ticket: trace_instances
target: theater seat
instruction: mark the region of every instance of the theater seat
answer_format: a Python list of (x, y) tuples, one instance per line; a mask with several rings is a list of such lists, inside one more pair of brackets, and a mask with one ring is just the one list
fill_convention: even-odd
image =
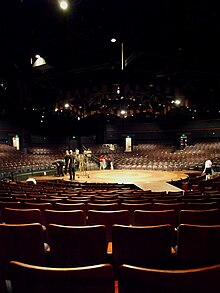
[(13, 260), (22, 261), (30, 264), (39, 265), (45, 265), (46, 262), (44, 246), (44, 238), (42, 225), (38, 224), (16, 224), (14, 225), (10, 224), (0, 224), (0, 272), (6, 279), (8, 276), (8, 269), (9, 261)]
[(171, 251), (173, 236), (173, 228), (169, 225), (147, 226), (138, 227), (136, 226), (132, 226), (114, 225), (112, 229), (112, 248), (114, 265), (117, 267), (123, 264), (137, 265), (139, 266), (159, 268), (163, 267), (170, 268), (172, 265), (172, 256)]
[(108, 264), (103, 264), (73, 268), (54, 268), (35, 266), (13, 261), (10, 263), (11, 281), (13, 293), (49, 293), (89, 293), (114, 293), (114, 274), (112, 265)]
[(195, 225), (181, 224), (177, 230), (177, 262), (181, 268), (189, 268), (198, 267), (217, 264), (220, 263), (220, 225), (212, 225), (208, 226), (202, 225)]
[(148, 268), (144, 268), (127, 265), (123, 264), (119, 269), (118, 278), (119, 293), (124, 293), (192, 293), (220, 293), (220, 284), (219, 280), (220, 272), (220, 264), (212, 266), (195, 269), (181, 270), (157, 270)]
[(107, 240), (109, 243), (112, 239), (112, 227), (114, 224), (129, 225), (129, 211), (127, 210), (106, 211), (91, 210), (89, 210), (88, 213), (88, 225), (105, 225), (107, 230)]
[(65, 226), (52, 224), (47, 228), (48, 234), (48, 241), (50, 248), (50, 253), (51, 265), (57, 267), (73, 267), (87, 265), (93, 265), (107, 262), (107, 242), (106, 227), (102, 225), (90, 226)]

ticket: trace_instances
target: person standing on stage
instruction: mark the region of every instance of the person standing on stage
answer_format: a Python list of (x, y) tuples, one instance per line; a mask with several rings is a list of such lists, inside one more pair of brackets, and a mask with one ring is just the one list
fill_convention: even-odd
[(100, 154), (99, 160), (100, 166), (100, 170), (104, 170), (106, 167), (106, 160), (105, 156), (101, 155)]
[(69, 152), (69, 164), (68, 162), (69, 168), (69, 172), (70, 178), (68, 179), (72, 180), (75, 180), (75, 158), (73, 153), (71, 149)]
[(64, 165), (65, 164), (64, 170), (65, 176), (67, 174), (69, 166), (68, 167), (69, 161), (69, 157), (70, 155), (68, 150), (66, 150), (64, 158), (64, 163), (65, 161)]
[(92, 153), (91, 149), (89, 147), (86, 152), (87, 157), (89, 162), (91, 161)]
[(114, 167), (113, 156), (110, 156), (110, 169), (113, 170), (114, 170)]
[(209, 179), (210, 179), (210, 177), (212, 174), (212, 161), (208, 159), (208, 160), (205, 161), (205, 167), (203, 173), (207, 174), (206, 175), (206, 180)]

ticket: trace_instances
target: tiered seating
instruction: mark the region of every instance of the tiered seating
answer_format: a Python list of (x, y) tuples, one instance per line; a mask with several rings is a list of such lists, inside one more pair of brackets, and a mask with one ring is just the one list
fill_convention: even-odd
[[(198, 143), (194, 145), (187, 146), (184, 150), (176, 150), (174, 146), (169, 146), (157, 143), (133, 145), (133, 152), (129, 153), (117, 152), (113, 152), (114, 162), (114, 166), (119, 169), (132, 169), (136, 170), (140, 169), (155, 170), (167, 170), (171, 171), (176, 170), (196, 170), (203, 171), (204, 167), (204, 161), (208, 158), (212, 158), (213, 164), (214, 169), (219, 170), (220, 164), (220, 155), (219, 157), (220, 143), (219, 142), (215, 142), (211, 143)], [(99, 154), (109, 154), (105, 147), (97, 149), (95, 147), (92, 152)]]
[[(97, 163), (92, 167), (97, 166), (99, 155), (103, 154), (107, 155), (111, 154), (113, 156), (114, 168), (120, 169), (147, 170), (163, 170), (167, 171), (182, 170), (198, 170), (202, 172), (204, 168), (204, 163), (207, 158), (211, 158), (213, 162), (213, 168), (216, 172), (220, 170), (220, 157), (219, 153), (220, 147), (220, 142), (215, 142), (211, 143), (198, 143), (194, 145), (187, 146), (184, 150), (176, 150), (173, 146), (169, 146), (161, 144), (141, 144), (133, 146), (133, 152), (129, 153), (123, 152), (122, 148), (114, 144), (114, 149), (110, 148), (109, 145), (96, 145), (90, 146), (93, 156), (93, 160)], [(11, 173), (28, 172), (36, 171), (55, 167), (51, 163), (56, 160), (64, 157), (64, 147), (43, 147), (31, 148), (27, 154), (16, 150), (13, 147), (5, 145), (0, 145), (0, 151), (1, 157), (0, 168), (3, 173), (1, 174), (2, 178), (7, 175), (9, 176)]]
[(41, 170), (45, 170), (53, 168), (52, 162), (63, 157), (64, 156), (60, 149), (52, 148), (45, 148), (38, 151), (37, 152), (33, 151), (26, 153), (17, 150), (13, 147), (8, 145), (4, 145), (0, 144), (0, 150), (1, 160), (0, 164), (1, 176), (0, 178), (9, 177), (20, 173), (27, 172), (31, 172)]
[[(214, 255), (215, 250), (212, 240), (219, 246), (219, 240), (214, 231), (218, 231), (220, 222), (220, 210), (218, 201), (213, 201), (213, 196), (206, 192), (164, 192), (141, 191), (134, 186), (84, 183), (66, 183), (61, 181), (40, 182), (36, 185), (29, 185), (25, 183), (13, 182), (1, 182), (0, 187), (0, 197), (15, 200), (19, 194), (22, 200), (16, 208), (5, 207), (2, 203), (3, 221), (10, 224), (0, 224), (6, 227), (11, 225), (15, 227), (15, 222), (19, 220), (17, 226), (30, 225), (37, 225), (41, 227), (43, 232), (43, 241), (47, 244), (48, 250), (44, 250), (45, 266), (54, 267), (74, 267), (84, 265), (92, 265), (104, 263), (109, 263), (115, 269), (115, 279), (120, 275), (120, 265), (136, 265), (144, 268), (169, 269), (192, 268), (192, 264), (206, 266), (220, 263), (218, 256)], [(201, 247), (198, 251), (206, 252), (210, 250), (211, 257), (208, 262), (202, 260), (202, 256), (198, 256), (195, 263), (196, 254), (189, 255), (185, 264), (182, 256), (184, 251), (192, 248), (192, 253), (200, 243)], [(186, 226), (192, 227), (196, 233), (189, 237), (185, 237), (183, 232)], [(201, 229), (205, 241), (196, 242), (195, 237)], [(15, 253), (10, 260), (21, 261), (32, 264), (29, 260), (17, 258)], [(100, 232), (102, 236), (97, 236), (95, 229), (98, 225), (104, 232)], [(22, 218), (22, 212), (28, 213), (33, 212), (29, 217)], [(21, 216), (15, 217), (10, 215), (10, 211), (15, 212)], [(102, 252), (102, 259), (98, 261), (98, 252)], [(187, 238), (188, 242), (186, 250), (183, 241)], [(201, 210), (189, 210), (193, 205)], [(33, 218), (36, 210), (38, 214), (37, 218)], [(166, 237), (162, 233), (162, 229), (166, 230)], [(80, 249), (84, 249), (87, 253), (81, 253)], [(41, 205), (42, 201), (50, 205)], [(220, 198), (215, 192), (215, 198)], [(99, 246), (98, 240), (103, 241)], [(79, 215), (78, 219), (72, 215)], [(100, 197), (102, 202), (98, 204)], [(10, 247), (14, 247), (14, 241)], [(117, 202), (108, 203), (112, 200)], [(88, 229), (89, 234), (85, 233)]]

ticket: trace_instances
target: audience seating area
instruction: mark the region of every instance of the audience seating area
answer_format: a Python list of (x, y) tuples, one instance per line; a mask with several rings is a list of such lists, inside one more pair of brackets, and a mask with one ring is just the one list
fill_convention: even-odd
[[(211, 159), (213, 163), (213, 170), (217, 173), (220, 169), (220, 142), (210, 142), (208, 143), (197, 143), (193, 145), (187, 146), (182, 150), (178, 150), (174, 147), (156, 143), (134, 145), (131, 153), (124, 152), (122, 147), (116, 145), (112, 148), (107, 145), (89, 145), (92, 153), (93, 168), (98, 168), (100, 154), (109, 156), (111, 154), (114, 164), (114, 168), (118, 169), (147, 170), (162, 170), (166, 171), (181, 170), (197, 170), (202, 172), (204, 168), (204, 163), (207, 158)], [(31, 148), (27, 151), (17, 151), (14, 147), (4, 144), (0, 144), (0, 155), (1, 159), (0, 166), (0, 178), (10, 177), (23, 172), (33, 172), (53, 168), (55, 167), (51, 163), (57, 159), (63, 159), (65, 152), (65, 147), (39, 147)]]
[(44, 171), (56, 168), (52, 164), (52, 162), (58, 159), (62, 159), (64, 156), (64, 149), (62, 153), (59, 149), (53, 148), (37, 149), (35, 152), (34, 149), (30, 152), (18, 151), (14, 147), (4, 144), (0, 144), (0, 158), (1, 156), (0, 164), (0, 179), (5, 178), (14, 177), (18, 174), (23, 173), (32, 173), (38, 171)]
[[(182, 150), (178, 150), (173, 146), (169, 146), (157, 143), (151, 144), (142, 144), (134, 145), (132, 153), (123, 153), (118, 152), (113, 155), (114, 160), (114, 164), (117, 169), (129, 169), (138, 170), (142, 169), (153, 170), (167, 170), (171, 171), (176, 170), (196, 170), (203, 171), (204, 167), (204, 163), (207, 158), (212, 160), (214, 170), (219, 172), (220, 168), (220, 157), (219, 153), (220, 147), (220, 142), (210, 142), (208, 143), (197, 143), (193, 145), (187, 146)], [(103, 152), (105, 154), (104, 149)]]
[[(115, 184), (66, 182), (62, 180), (40, 181), (35, 185), (14, 181), (0, 181), (0, 292), (7, 293), (25, 292), (110, 292), (114, 293), (145, 292), (219, 292), (220, 260), (220, 177), (217, 173), (209, 180), (205, 180), (202, 174), (182, 182), (182, 191), (174, 192), (142, 190), (131, 184)], [(154, 144), (134, 146), (132, 153), (123, 153), (121, 148), (114, 147), (114, 151), (107, 147), (91, 148), (94, 158), (102, 154), (113, 154), (114, 166), (120, 169), (179, 170), (203, 170), (204, 161), (208, 158), (212, 159), (214, 171), (218, 171), (220, 143), (198, 143), (177, 152), (173, 147)], [(32, 150), (27, 153), (20, 152), (9, 146), (0, 145), (0, 154), (2, 159), (0, 165), (2, 179), (12, 172), (23, 172), (51, 168), (52, 162), (62, 156), (62, 151)]]
[[(161, 192), (143, 191), (132, 185), (121, 184), (89, 183), (83, 183), (65, 182), (61, 180), (41, 181), (36, 185), (19, 182), (0, 182), (0, 209), (1, 213), (0, 234), (0, 286), (1, 292), (48, 292), (49, 288), (53, 288), (53, 292), (75, 292), (103, 292), (104, 288), (107, 292), (205, 292), (198, 283), (201, 276), (209, 276), (214, 284), (220, 275), (220, 190), (207, 191), (195, 191)], [(159, 290), (158, 286), (146, 289), (148, 277), (150, 282), (161, 278), (161, 282), (164, 286), (164, 290)], [(179, 291), (180, 286), (185, 280), (191, 287), (190, 291), (188, 287)], [(165, 278), (169, 279), (178, 289), (171, 288)], [(31, 282), (32, 278), (38, 280), (39, 284), (34, 285), (35, 281)], [(61, 280), (66, 284), (60, 289)], [(216, 288), (209, 292), (217, 292)], [(24, 272), (27, 277), (21, 277)], [(88, 284), (84, 283), (88, 278)]]

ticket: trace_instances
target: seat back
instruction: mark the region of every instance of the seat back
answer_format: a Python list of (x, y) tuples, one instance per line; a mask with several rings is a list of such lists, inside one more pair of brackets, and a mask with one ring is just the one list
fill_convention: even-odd
[(81, 226), (86, 224), (85, 213), (81, 210), (68, 210), (64, 211), (58, 210), (45, 210), (45, 221), (47, 228), (49, 225), (50, 224), (54, 224), (72, 226)]
[(220, 292), (220, 284), (219, 280), (220, 270), (220, 265), (205, 267), (196, 269), (180, 270), (156, 270), (154, 269), (137, 267), (124, 264), (120, 267), (118, 277), (119, 293), (141, 293), (145, 292), (156, 293), (160, 292), (167, 293), (205, 293), (209, 292), (216, 293)]
[(107, 262), (107, 239), (106, 230), (105, 226), (101, 225), (93, 226), (64, 226), (51, 224), (48, 228), (48, 240), (50, 248), (50, 253), (51, 265), (57, 267), (70, 267), (99, 264)]
[(172, 226), (173, 227), (175, 227), (176, 223), (176, 215), (175, 210), (167, 210), (151, 211), (138, 210), (134, 211), (134, 225), (137, 226), (151, 226), (168, 224)]
[(107, 240), (108, 242), (111, 241), (112, 237), (112, 227), (114, 224), (129, 225), (129, 211), (127, 210), (107, 211), (101, 211), (93, 210), (89, 210), (88, 213), (88, 225), (105, 225), (107, 230)]
[(23, 224), (36, 223), (40, 223), (42, 222), (41, 217), (41, 211), (38, 209), (19, 209), (5, 208), (4, 213), (4, 219), (5, 223), (10, 224)]
[(63, 292), (68, 293), (104, 293), (114, 293), (114, 274), (112, 265), (108, 264), (102, 264), (98, 265), (73, 268), (50, 268), (30, 265), (13, 261), (10, 263), (11, 279), (12, 289), (14, 293), (28, 292), (35, 293), (46, 293), (50, 292), (57, 293)]
[(8, 269), (9, 261), (14, 260), (26, 262), (30, 264), (41, 265), (45, 265), (44, 240), (43, 229), (41, 224), (34, 223), (36, 224), (0, 224), (0, 273), (2, 272), (4, 276), (8, 277)]
[(177, 234), (177, 260), (180, 266), (185, 268), (198, 267), (216, 264), (220, 262), (220, 225), (216, 225), (206, 226), (182, 224), (178, 227)]
[(0, 201), (0, 210), (2, 217), (2, 221), (5, 222), (5, 218), (4, 214), (5, 212), (5, 208), (15, 208), (17, 209), (22, 207), (21, 202), (19, 201)]
[(202, 225), (216, 225), (220, 224), (220, 213), (219, 209), (212, 209), (208, 210), (181, 210), (180, 212), (179, 223), (182, 224)]
[(134, 203), (122, 202), (121, 205), (121, 209), (128, 210), (130, 215), (130, 224), (133, 224), (134, 222), (134, 211), (137, 210), (152, 210), (153, 208), (153, 207), (152, 203), (148, 202), (149, 203)]
[(166, 202), (154, 202), (153, 207), (154, 210), (169, 210), (173, 209), (178, 212), (183, 209), (184, 209), (185, 205), (184, 202), (171, 202), (173, 203), (169, 202), (170, 203)]
[(110, 211), (115, 211), (119, 210), (119, 204), (117, 203), (99, 203), (101, 204), (97, 203), (88, 203), (87, 206), (87, 210), (93, 210)]
[(126, 264), (135, 265), (146, 267), (167, 267), (171, 265), (171, 250), (172, 244), (173, 230), (171, 226), (169, 225), (147, 226), (143, 227), (132, 226), (114, 225), (112, 229), (112, 245), (113, 259), (114, 263), (117, 267), (122, 264)]
[(66, 210), (83, 210), (85, 214), (87, 212), (87, 208), (85, 203), (63, 203), (57, 202), (54, 209), (57, 210), (65, 211)]
[(180, 210), (184, 209), (185, 205), (184, 202), (168, 203), (160, 203), (156, 202), (153, 204), (154, 210), (160, 211), (163, 210), (174, 210), (175, 212), (175, 226), (177, 227), (179, 224), (179, 214)]
[(183, 209), (188, 210), (202, 210), (213, 209), (217, 209), (218, 207), (218, 203), (216, 202), (190, 202), (190, 201), (185, 204), (185, 208)]
[(24, 202), (23, 205), (24, 208), (31, 209), (39, 209), (41, 212), (41, 224), (45, 225), (45, 210), (48, 209), (52, 209), (52, 204), (48, 202), (49, 203), (44, 202), (46, 203), (38, 203), (28, 202)]

